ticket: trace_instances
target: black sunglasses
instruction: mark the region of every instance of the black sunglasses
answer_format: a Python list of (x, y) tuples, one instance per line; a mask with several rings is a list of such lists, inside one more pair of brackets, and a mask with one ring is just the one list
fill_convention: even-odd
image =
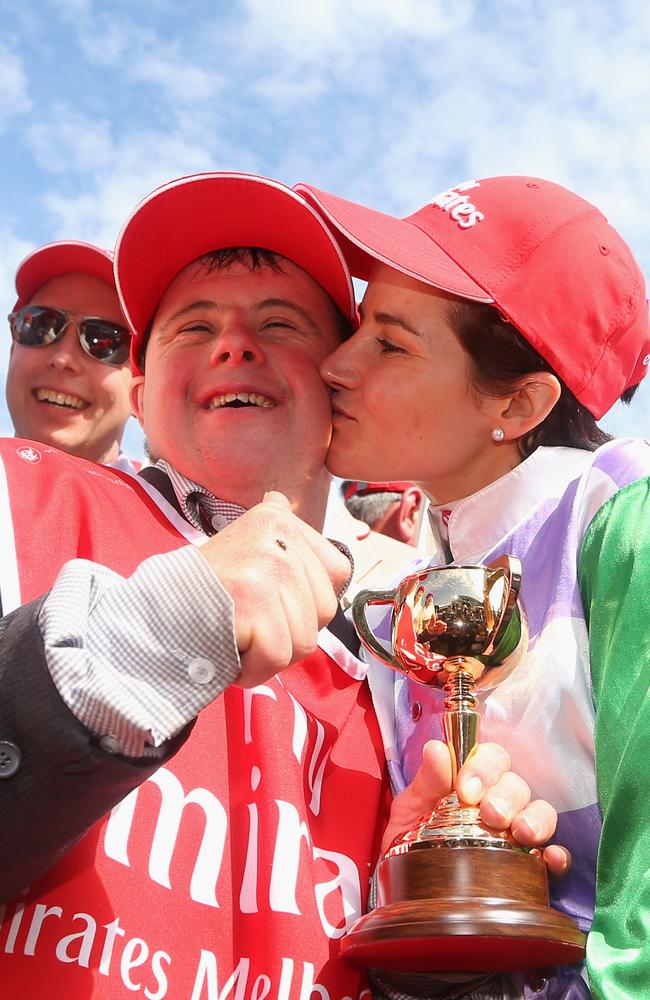
[(23, 346), (34, 347), (46, 346), (60, 339), (69, 324), (73, 324), (76, 328), (79, 342), (84, 352), (97, 361), (112, 366), (120, 366), (128, 360), (130, 348), (130, 334), (127, 328), (98, 317), (75, 318), (76, 314), (50, 307), (32, 306), (25, 306), (8, 316), (13, 340)]

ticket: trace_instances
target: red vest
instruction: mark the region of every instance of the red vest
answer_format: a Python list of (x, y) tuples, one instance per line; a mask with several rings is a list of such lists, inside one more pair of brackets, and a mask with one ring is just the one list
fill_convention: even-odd
[[(0, 995), (3, 1000), (116, 1000), (138, 996), (153, 1000), (334, 1000), (357, 997), (365, 990), (362, 978), (338, 959), (339, 940), (365, 905), (366, 890), (388, 804), (381, 739), (366, 685), (354, 676), (358, 663), (331, 635), (326, 647), (256, 690), (230, 689), (202, 714), (187, 743), (176, 756), (117, 806), (48, 875), (7, 908), (0, 934)], [(47, 448), (13, 440), (2, 443), (22, 602), (47, 591), (65, 560), (82, 556), (128, 574), (148, 555), (169, 550), (186, 543), (135, 480)]]

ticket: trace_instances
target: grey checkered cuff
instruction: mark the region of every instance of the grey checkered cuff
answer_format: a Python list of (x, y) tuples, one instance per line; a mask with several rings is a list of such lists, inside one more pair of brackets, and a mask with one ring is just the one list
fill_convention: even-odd
[(196, 548), (190, 546), (145, 560), (127, 580), (107, 568), (80, 559), (65, 564), (40, 612), (39, 623), (44, 638), (46, 659), (54, 682), (67, 706), (108, 752), (140, 757), (174, 736), (236, 678), (241, 668), (234, 638), (233, 602)]

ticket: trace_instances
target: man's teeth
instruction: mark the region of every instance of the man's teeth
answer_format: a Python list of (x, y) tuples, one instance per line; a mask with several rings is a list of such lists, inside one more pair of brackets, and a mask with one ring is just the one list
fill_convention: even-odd
[(72, 395), (47, 389), (36, 389), (36, 396), (38, 400), (61, 406), (66, 406), (75, 409), (82, 409), (86, 405), (85, 401)]
[(236, 393), (226, 393), (212, 398), (208, 405), (208, 409), (214, 409), (237, 403), (265, 408), (270, 408), (274, 406), (274, 402), (267, 397), (258, 393), (238, 392)]

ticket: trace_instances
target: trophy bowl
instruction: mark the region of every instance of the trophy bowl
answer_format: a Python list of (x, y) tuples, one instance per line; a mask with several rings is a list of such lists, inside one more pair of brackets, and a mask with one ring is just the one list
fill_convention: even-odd
[[(467, 805), (452, 791), (414, 826), (395, 839), (377, 867), (377, 908), (359, 918), (341, 942), (341, 953), (350, 963), (379, 970), (383, 978), (413, 994), (426, 989), (426, 973), (463, 971), (485, 973), (537, 969), (582, 961), (585, 951), (585, 936), (568, 916), (550, 907), (545, 863), (516, 843), (510, 832), (493, 830), (481, 821), (478, 807)], [(353, 621), (363, 645), (380, 660), (417, 682), (445, 688), (443, 727), (452, 762), (453, 779), (472, 751), (478, 739), (479, 713), (475, 689), (488, 671), (513, 655), (521, 638), (521, 618), (517, 602), (521, 576), (519, 560), (504, 555), (487, 565), (438, 567), (406, 577), (394, 591), (361, 591), (353, 601)], [(391, 653), (384, 648), (367, 624), (366, 608), (375, 605), (392, 606)]]

